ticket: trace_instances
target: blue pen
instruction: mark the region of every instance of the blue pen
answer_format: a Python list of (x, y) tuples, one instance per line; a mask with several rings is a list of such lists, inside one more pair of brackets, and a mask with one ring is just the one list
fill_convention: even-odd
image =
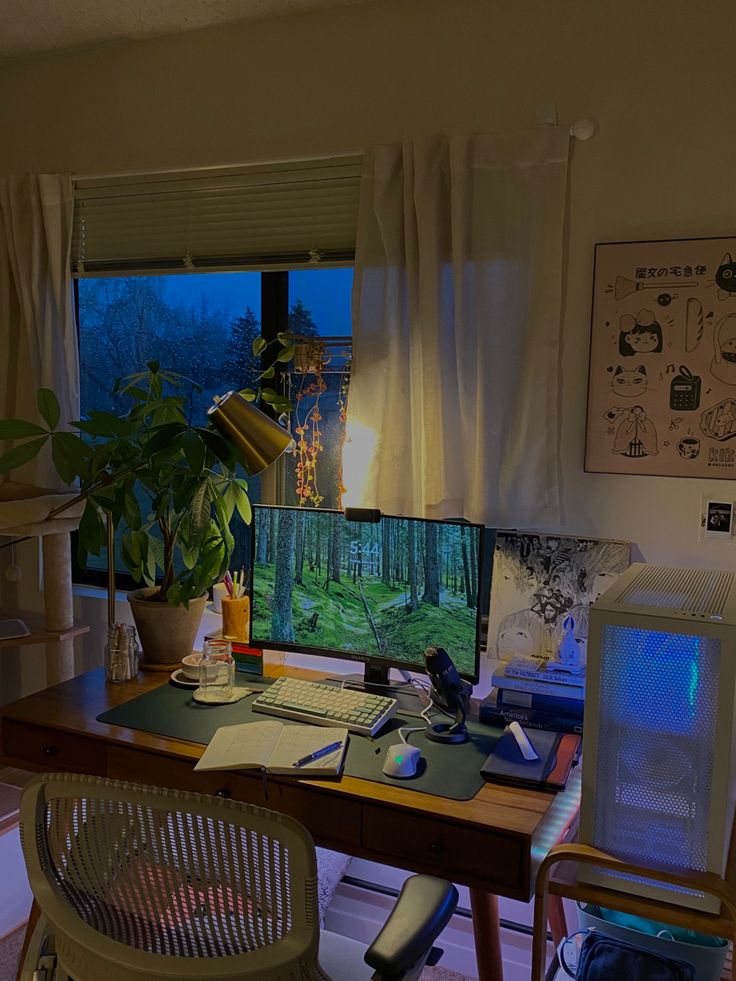
[(341, 748), (343, 744), (341, 740), (328, 745), (309, 754), (294, 762), (292, 767), (300, 767), (308, 763), (321, 758)]

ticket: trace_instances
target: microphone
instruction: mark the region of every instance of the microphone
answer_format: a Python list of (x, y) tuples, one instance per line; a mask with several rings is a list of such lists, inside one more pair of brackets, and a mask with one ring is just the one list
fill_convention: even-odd
[(437, 704), (455, 713), (454, 723), (437, 723), (429, 725), (426, 731), (427, 738), (434, 741), (449, 743), (462, 743), (470, 738), (465, 724), (468, 703), (472, 687), (469, 683), (461, 679), (449, 654), (443, 647), (427, 647), (424, 653), (426, 671), (432, 683), (433, 699)]

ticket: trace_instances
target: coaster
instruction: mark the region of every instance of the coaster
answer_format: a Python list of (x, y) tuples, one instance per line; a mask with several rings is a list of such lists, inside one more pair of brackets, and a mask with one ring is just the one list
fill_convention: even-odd
[(199, 703), (216, 705), (219, 704), (232, 704), (238, 702), (247, 696), (254, 693), (253, 689), (245, 688), (236, 688), (229, 697), (223, 698), (220, 693), (203, 691), (198, 687), (193, 693), (192, 698)]
[(199, 681), (190, 678), (185, 674), (181, 668), (174, 671), (170, 676), (170, 680), (175, 686), (190, 688), (199, 688)]

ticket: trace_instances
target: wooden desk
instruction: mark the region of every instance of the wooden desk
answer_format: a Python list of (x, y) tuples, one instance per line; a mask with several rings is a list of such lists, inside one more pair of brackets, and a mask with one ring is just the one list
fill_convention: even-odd
[[(201, 745), (96, 722), (97, 715), (169, 680), (153, 672), (124, 684), (106, 685), (101, 668), (0, 708), (0, 759), (7, 765), (41, 771), (78, 772), (212, 794), (223, 794), (290, 814), (306, 826), (318, 844), (356, 856), (418, 872), (438, 875), (470, 888), (480, 981), (502, 981), (497, 895), (527, 902), (533, 894), (536, 868), (552, 846), (559, 841), (578, 811), (579, 785), (572, 782), (564, 794), (554, 795), (486, 784), (471, 801), (456, 801), (346, 776), (337, 782), (269, 778), (267, 800), (260, 776), (249, 772), (193, 772), (193, 766), (204, 750)], [(289, 674), (311, 675), (289, 668)], [(273, 668), (271, 674), (283, 673), (283, 669)]]

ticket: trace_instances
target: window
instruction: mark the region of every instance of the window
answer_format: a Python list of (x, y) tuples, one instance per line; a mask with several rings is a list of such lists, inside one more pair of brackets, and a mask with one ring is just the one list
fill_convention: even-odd
[[(285, 329), (300, 337), (294, 362), (284, 368), (280, 381), (296, 408), (289, 422), (299, 446), (295, 454), (282, 458), (269, 485), (272, 502), (328, 507), (340, 506), (340, 466), (350, 361), (352, 267), (318, 268), (273, 272), (217, 272), (192, 274), (83, 277), (76, 281), (80, 346), (82, 414), (95, 410), (119, 411), (125, 406), (112, 392), (116, 379), (139, 369), (147, 360), (156, 359), (166, 368), (183, 374), (201, 386), (201, 393), (192, 386), (185, 390), (192, 419), (203, 423), (214, 394), (256, 385), (261, 359), (252, 355), (252, 339), (260, 334), (270, 338)], [(233, 562), (236, 567), (249, 563), (249, 529), (235, 516), (232, 528), (236, 542)], [(88, 570), (74, 569), (77, 581), (101, 581), (106, 559), (90, 557)], [(248, 479), (251, 501), (262, 499), (262, 479)], [(119, 560), (120, 586), (133, 585)]]

